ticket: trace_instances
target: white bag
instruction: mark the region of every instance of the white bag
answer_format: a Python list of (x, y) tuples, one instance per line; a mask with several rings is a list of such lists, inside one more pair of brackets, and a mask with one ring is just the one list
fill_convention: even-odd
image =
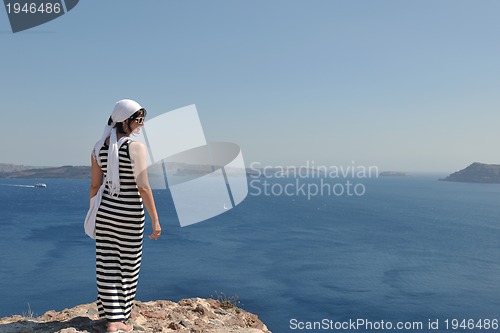
[(95, 240), (96, 238), (96, 216), (101, 202), (102, 196), (103, 191), (105, 186), (105, 182), (103, 182), (95, 196), (90, 199), (90, 205), (84, 224), (84, 229), (86, 234), (91, 238)]

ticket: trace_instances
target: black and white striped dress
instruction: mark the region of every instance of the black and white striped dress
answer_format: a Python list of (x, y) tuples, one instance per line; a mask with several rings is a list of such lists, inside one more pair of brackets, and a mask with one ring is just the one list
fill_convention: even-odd
[[(101, 203), (96, 218), (96, 273), (98, 293), (98, 310), (101, 318), (105, 318), (109, 321), (124, 321), (129, 318), (132, 308), (132, 304), (135, 297), (141, 261), (144, 224), (145, 217), (142, 200), (138, 190), (133, 171), (133, 165), (129, 153), (129, 141), (123, 144), (119, 150), (119, 162), (120, 192), (118, 197), (112, 197), (107, 188), (104, 189)], [(106, 176), (107, 162), (108, 147), (105, 143), (100, 151), (101, 168)]]

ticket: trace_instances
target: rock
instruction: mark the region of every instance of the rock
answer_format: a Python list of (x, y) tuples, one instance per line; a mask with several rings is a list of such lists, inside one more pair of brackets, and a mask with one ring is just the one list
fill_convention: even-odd
[(87, 312), (88, 315), (91, 316), (97, 315), (98, 313), (97, 309), (91, 308), (89, 308)]
[(60, 333), (75, 333), (78, 331), (74, 328), (66, 328), (68, 329), (63, 329), (57, 332)]
[(135, 323), (133, 324), (134, 330), (135, 331), (145, 331), (145, 328), (140, 325), (139, 325)]
[(173, 330), (177, 330), (181, 329), (181, 325), (177, 324), (179, 323), (172, 322), (166, 327)]
[(192, 323), (188, 320), (184, 319), (180, 321), (179, 324), (185, 327), (188, 327), (192, 325)]
[(177, 303), (181, 306), (194, 306), (194, 302), (190, 299), (182, 299)]
[(208, 311), (200, 304), (198, 304), (196, 308), (192, 311), (197, 312), (202, 315), (206, 315), (206, 314)]
[(224, 322), (218, 319), (210, 319), (208, 322), (213, 325), (216, 326), (225, 326)]
[(209, 304), (211, 308), (215, 309), (219, 309), (221, 305), (220, 301), (212, 299), (207, 299), (207, 303)]
[(214, 313), (222, 315), (226, 315), (227, 313), (227, 312), (221, 309), (216, 309), (214, 312)]
[(157, 319), (166, 319), (167, 317), (167, 315), (165, 311), (147, 311), (141, 314), (143, 315), (143, 316), (150, 319), (152, 318)]
[[(184, 333), (271, 333), (263, 322), (258, 319), (258, 316), (236, 307), (223, 310), (219, 301), (211, 299), (192, 298), (190, 299), (182, 299), (178, 303), (162, 300), (147, 302), (136, 301), (129, 321), (137, 332), (160, 333), (175, 332)], [(63, 310), (59, 312), (52, 310), (48, 311), (40, 317), (34, 318), (25, 317), (17, 315), (0, 319), (0, 333), (7, 333), (101, 333), (105, 332), (106, 321), (98, 318), (97, 305), (93, 303), (80, 305), (73, 308)]]
[(54, 310), (50, 310), (48, 311), (40, 317), (50, 319), (55, 318), (55, 317), (60, 315), (59, 313)]
[(236, 326), (243, 327), (247, 326), (245, 319), (237, 316), (231, 316), (230, 318), (226, 319), (226, 324), (229, 326)]

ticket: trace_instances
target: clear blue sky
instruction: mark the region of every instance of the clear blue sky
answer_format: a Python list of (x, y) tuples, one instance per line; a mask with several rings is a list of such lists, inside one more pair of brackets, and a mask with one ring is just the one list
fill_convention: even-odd
[(88, 165), (91, 147), (99, 137), (116, 101), (123, 98), (135, 99), (148, 109), (148, 118), (190, 104), (196, 104), (208, 141), (233, 141), (241, 146), (246, 163), (259, 162), (263, 165), (304, 165), (307, 160), (322, 165), (376, 165), (382, 170), (453, 172), (475, 161), (500, 164), (500, 42), (499, 1), (352, 1), (318, 0), (134, 1), (124, 0), (84, 1), (62, 17), (28, 31), (12, 34), (4, 7), (0, 8), (2, 130), (4, 137), (0, 162), (33, 165)]

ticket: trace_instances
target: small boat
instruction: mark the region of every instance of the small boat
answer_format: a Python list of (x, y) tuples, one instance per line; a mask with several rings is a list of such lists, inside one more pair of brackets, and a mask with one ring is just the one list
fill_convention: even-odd
[(38, 183), (34, 185), (36, 186), (35, 187), (41, 188), (45, 188), (48, 186), (44, 183)]

